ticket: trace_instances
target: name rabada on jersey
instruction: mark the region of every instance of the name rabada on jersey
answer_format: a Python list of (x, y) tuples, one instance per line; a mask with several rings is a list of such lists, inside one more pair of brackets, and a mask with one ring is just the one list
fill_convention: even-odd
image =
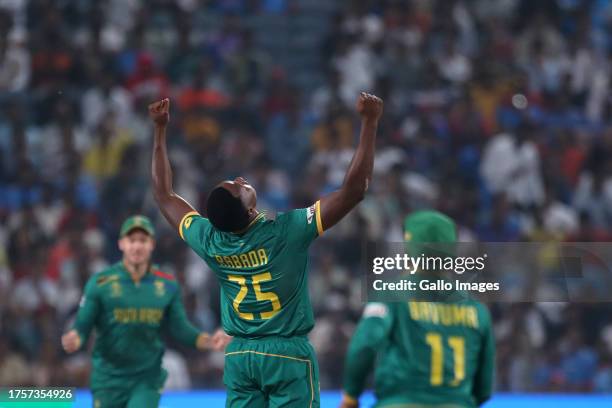
[(232, 268), (236, 269), (258, 267), (268, 264), (269, 258), (264, 248), (259, 248), (245, 253), (234, 255), (213, 255), (219, 266), (226, 268)]

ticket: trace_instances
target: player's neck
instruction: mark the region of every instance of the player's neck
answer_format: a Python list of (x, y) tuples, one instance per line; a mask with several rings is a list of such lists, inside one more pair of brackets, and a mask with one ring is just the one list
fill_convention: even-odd
[(135, 283), (139, 283), (142, 278), (146, 273), (149, 267), (149, 262), (138, 264), (134, 264), (130, 263), (123, 259), (123, 264), (131, 277)]
[(244, 233), (250, 229), (258, 220), (265, 216), (265, 213), (261, 213), (256, 210), (254, 210), (253, 214), (250, 216), (248, 225), (243, 229), (234, 233), (239, 235)]
[(254, 210), (250, 217), (249, 218), (249, 223), (247, 228), (251, 226), (257, 218), (261, 216), (263, 214), (258, 211), (259, 210), (254, 209)]

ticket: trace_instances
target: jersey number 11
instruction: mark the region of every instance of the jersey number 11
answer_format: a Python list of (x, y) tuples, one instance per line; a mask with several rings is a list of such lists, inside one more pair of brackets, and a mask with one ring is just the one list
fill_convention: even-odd
[[(439, 333), (431, 332), (426, 333), (426, 341), (431, 349), (431, 367), (430, 382), (432, 386), (439, 386), (443, 384), (444, 354), (444, 349), (442, 336)], [(449, 336), (448, 343), (453, 352), (454, 368), (454, 378), (450, 384), (453, 387), (458, 385), (465, 377), (465, 341), (464, 337), (458, 336)]]

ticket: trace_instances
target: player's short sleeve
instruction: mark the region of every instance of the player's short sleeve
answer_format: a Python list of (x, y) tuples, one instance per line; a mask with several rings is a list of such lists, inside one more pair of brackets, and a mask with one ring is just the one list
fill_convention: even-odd
[(362, 320), (369, 319), (380, 319), (385, 332), (389, 331), (392, 325), (393, 315), (393, 311), (389, 304), (378, 302), (369, 302), (365, 307), (362, 314)]
[(284, 235), (288, 241), (298, 246), (306, 247), (318, 236), (322, 235), (323, 231), (323, 226), (321, 222), (320, 207), (320, 202), (318, 201), (314, 204), (307, 208), (296, 209), (282, 214), (279, 216), (284, 228)]
[(184, 215), (179, 225), (179, 235), (195, 252), (202, 256), (205, 256), (205, 250), (206, 238), (212, 230), (212, 225), (208, 219), (193, 211)]

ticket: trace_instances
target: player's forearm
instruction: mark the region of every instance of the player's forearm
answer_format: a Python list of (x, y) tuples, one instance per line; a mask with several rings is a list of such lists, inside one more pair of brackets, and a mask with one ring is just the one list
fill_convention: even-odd
[(345, 371), (343, 385), (343, 389), (345, 394), (357, 400), (365, 388), (365, 383), (373, 364), (375, 357), (375, 351), (371, 348), (363, 348), (353, 347), (348, 350), (345, 366)]
[(177, 229), (179, 226), (180, 222), (185, 214), (189, 212), (195, 211), (192, 206), (173, 191), (172, 180), (173, 176), (170, 162), (168, 157), (166, 143), (166, 125), (155, 125), (152, 165), (152, 175), (153, 191), (154, 197), (162, 213), (168, 222)]
[(176, 322), (176, 324), (172, 325), (172, 330), (171, 328), (172, 335), (176, 340), (187, 346), (192, 347), (197, 347), (197, 342), (198, 338), (201, 333), (198, 329), (186, 320), (184, 321)]
[(152, 165), (152, 180), (154, 197), (158, 203), (171, 198), (174, 194), (172, 183), (172, 171), (170, 162), (168, 158), (166, 142), (166, 126), (159, 125), (155, 125)]
[(169, 325), (170, 333), (175, 339), (184, 344), (191, 347), (197, 347), (197, 339), (201, 332), (189, 321), (182, 302), (180, 293), (177, 293), (171, 304), (168, 315), (169, 319)]
[[(94, 325), (94, 313), (91, 311), (84, 308), (79, 311), (73, 327), (77, 332), (80, 338), (80, 343), (81, 347), (87, 343), (89, 337)], [(87, 309), (91, 307), (86, 306)]]
[(375, 150), (376, 136), (378, 121), (373, 119), (362, 119), (361, 130), (359, 143), (345, 177), (341, 190), (351, 204), (355, 205), (363, 199), (372, 176)]

